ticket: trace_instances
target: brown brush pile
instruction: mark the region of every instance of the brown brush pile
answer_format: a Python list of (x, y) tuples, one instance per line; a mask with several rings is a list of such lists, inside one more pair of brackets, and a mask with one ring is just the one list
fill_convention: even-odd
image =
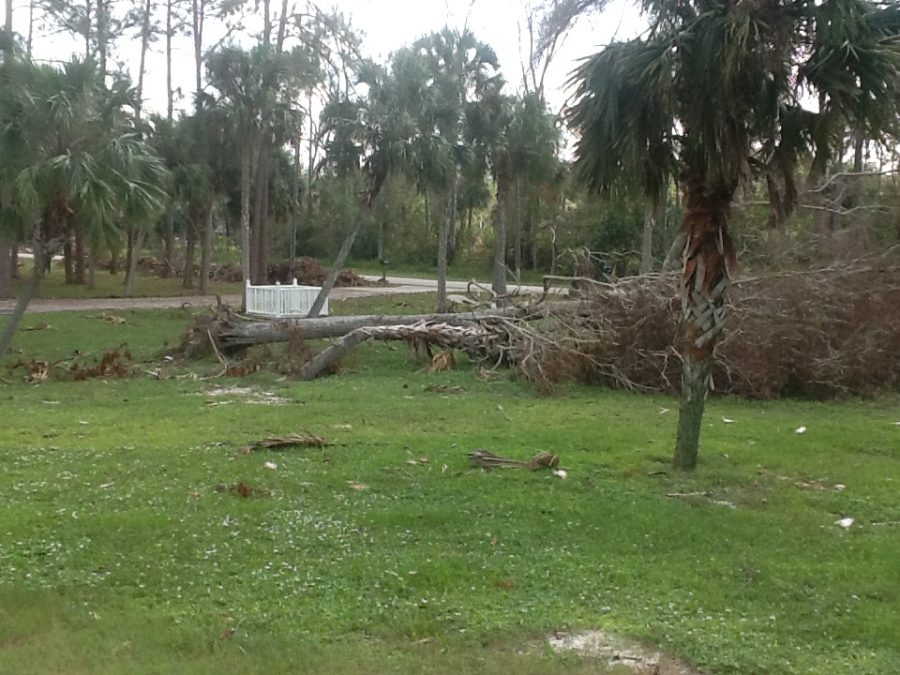
[[(278, 283), (285, 284), (293, 283), (291, 278), (296, 277), (300, 285), (322, 286), (329, 272), (320, 263), (316, 258), (304, 256), (296, 259), (292, 276), (290, 263), (286, 262), (269, 266), (268, 280), (270, 284)], [(372, 285), (352, 270), (341, 270), (335, 283), (336, 287), (355, 287)]]
[[(787, 396), (822, 398), (844, 395), (874, 395), (900, 386), (900, 266), (896, 257), (865, 260), (835, 268), (783, 273), (735, 280), (730, 290), (727, 334), (717, 348), (713, 382), (716, 392), (760, 398)], [(597, 286), (585, 306), (568, 316), (559, 316), (510, 335), (510, 361), (517, 362), (525, 377), (547, 391), (560, 382), (578, 380), (641, 391), (677, 392), (680, 382), (680, 359), (674, 348), (680, 308), (674, 277), (628, 278), (617, 284)]]

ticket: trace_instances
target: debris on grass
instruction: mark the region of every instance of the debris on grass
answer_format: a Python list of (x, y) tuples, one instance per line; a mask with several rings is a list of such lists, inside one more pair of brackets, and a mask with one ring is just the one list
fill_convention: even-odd
[(46, 322), (42, 321), (32, 326), (22, 328), (23, 331), (32, 331), (53, 330), (57, 330)]
[(666, 493), (665, 497), (672, 498), (681, 498), (685, 499), (702, 498), (715, 505), (724, 506), (731, 509), (737, 509), (736, 505), (732, 502), (724, 500), (715, 499), (713, 493), (710, 491), (704, 491), (700, 492), (694, 492), (684, 493), (678, 492)]
[(221, 493), (229, 492), (243, 498), (260, 497), (270, 496), (270, 492), (263, 489), (254, 487), (242, 481), (230, 485), (221, 484), (215, 485), (215, 491)]
[(259, 440), (241, 448), (241, 454), (248, 454), (255, 450), (276, 450), (291, 447), (312, 447), (321, 448), (327, 446), (327, 440), (322, 437), (316, 436), (307, 432), (302, 432), (280, 437), (272, 437)]
[(122, 344), (117, 348), (104, 352), (94, 366), (86, 367), (74, 362), (69, 369), (76, 381), (81, 381), (93, 378), (104, 377), (125, 377), (131, 374), (133, 357), (126, 344)]
[(586, 658), (603, 659), (609, 666), (627, 668), (637, 673), (651, 675), (699, 675), (699, 671), (685, 663), (667, 656), (659, 651), (608, 633), (600, 630), (592, 630), (574, 634), (556, 633), (548, 639), (549, 647), (556, 653), (573, 653)]
[(85, 318), (101, 320), (111, 324), (118, 325), (123, 325), (127, 323), (123, 317), (102, 313), (98, 315), (90, 315)]
[(351, 481), (346, 481), (348, 486), (352, 489), (356, 491), (364, 491), (369, 487), (365, 484), (361, 483), (357, 481)]
[(268, 461), (264, 462), (263, 467), (270, 470), (277, 470), (278, 466), (275, 462)]
[(424, 387), (424, 391), (433, 393), (444, 394), (462, 394), (466, 391), (462, 386), (450, 385), (432, 384)]
[(803, 426), (801, 426), (796, 429), (795, 428), (795, 433), (801, 435), (806, 433), (807, 429), (807, 427)]
[(502, 468), (527, 468), (533, 471), (541, 470), (545, 468), (558, 469), (559, 465), (559, 456), (549, 453), (539, 453), (531, 459), (527, 461), (512, 459), (501, 457), (492, 452), (485, 450), (475, 450), (469, 454), (469, 458), (472, 463), (485, 469)]
[[(234, 397), (242, 399), (241, 402), (252, 405), (269, 405), (276, 406), (289, 404), (291, 401), (272, 392), (262, 391), (252, 387), (246, 387), (234, 386), (232, 387), (217, 387), (200, 393), (201, 395), (216, 398)], [(224, 403), (215, 403), (208, 400), (207, 405), (221, 405)]]
[(426, 372), (432, 373), (448, 371), (456, 368), (456, 359), (453, 351), (451, 350), (440, 352), (434, 355), (429, 366), (426, 368)]
[(31, 382), (41, 382), (48, 379), (50, 370), (50, 365), (48, 362), (40, 360), (32, 360), (24, 364), (27, 374), (28, 380)]
[(835, 524), (844, 529), (848, 529), (855, 523), (855, 519), (851, 517), (846, 517), (835, 521), (834, 525)]

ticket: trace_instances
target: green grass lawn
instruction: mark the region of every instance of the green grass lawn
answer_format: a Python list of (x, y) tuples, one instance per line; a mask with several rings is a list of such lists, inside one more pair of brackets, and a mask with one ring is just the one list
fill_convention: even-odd
[[(96, 284), (94, 289), (88, 289), (85, 285), (65, 283), (64, 270), (55, 261), (51, 273), (44, 278), (38, 297), (55, 299), (123, 297), (125, 276), (124, 271), (114, 275), (102, 270), (98, 271), (95, 278)], [(137, 275), (132, 297), (176, 297), (196, 295), (198, 291), (196, 282), (193, 289), (183, 288), (181, 278), (165, 279), (153, 276)], [(209, 293), (223, 295), (241, 293), (241, 283), (231, 283), (209, 282)], [(29, 281), (31, 273), (31, 261), (26, 259), (20, 269), (20, 279), (15, 282), (15, 291), (17, 295), (22, 291)]]
[[(668, 471), (677, 406), (672, 399), (573, 386), (547, 399), (506, 375), (483, 381), (468, 363), (450, 373), (424, 374), (402, 346), (363, 346), (338, 376), (303, 384), (265, 373), (237, 380), (216, 378), (217, 362), (193, 363), (189, 369), (159, 360), (160, 347), (175, 342), (188, 317), (180, 311), (125, 312), (121, 326), (76, 313), (27, 316), (25, 327), (49, 323), (50, 329), (20, 333), (13, 358), (65, 359), (76, 348), (90, 353), (127, 341), (142, 367), (133, 378), (27, 384), (22, 368), (0, 368), (0, 498), (0, 673), (343, 673), (472, 672), (507, 673), (605, 672), (597, 661), (551, 654), (545, 640), (554, 631), (600, 628), (646, 642), (713, 673), (900, 673), (900, 429), (897, 397), (871, 402), (760, 402), (715, 398), (708, 405), (699, 470), (689, 477)], [(511, 469), (488, 472), (470, 468), (466, 454), (477, 447), (523, 459), (541, 451), (558, 453), (568, 478)], [(239, 448), (259, 438), (301, 430), (327, 437), (328, 447), (242, 454)], [(463, 388), (454, 395), (425, 391), (431, 383)], [(242, 481), (256, 492), (246, 499), (226, 488)], [(215, 395), (215, 388), (249, 387), (250, 395)], [(413, 309), (383, 298), (381, 312)], [(848, 531), (833, 524), (842, 517), (856, 518)], [(278, 406), (253, 403), (277, 397)], [(143, 371), (161, 370), (160, 381)]]

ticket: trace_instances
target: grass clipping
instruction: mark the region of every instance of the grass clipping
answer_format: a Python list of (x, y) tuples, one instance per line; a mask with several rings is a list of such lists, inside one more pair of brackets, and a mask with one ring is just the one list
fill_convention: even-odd
[[(900, 266), (896, 256), (869, 259), (835, 267), (735, 279), (729, 292), (728, 329), (717, 348), (712, 385), (717, 392), (766, 399), (792, 395), (820, 399), (843, 395), (871, 396), (897, 387), (900, 380)], [(525, 377), (546, 391), (565, 381), (582, 381), (638, 391), (675, 392), (679, 386), (682, 362), (674, 348), (680, 310), (675, 276), (627, 278), (616, 284), (597, 285), (581, 307), (567, 315), (556, 315), (535, 326), (518, 326), (510, 334), (511, 361), (517, 363)]]

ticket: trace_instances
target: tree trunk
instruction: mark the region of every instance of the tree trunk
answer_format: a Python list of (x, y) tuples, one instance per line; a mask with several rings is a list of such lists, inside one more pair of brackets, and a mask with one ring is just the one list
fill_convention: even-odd
[(521, 188), (522, 190), (521, 178), (517, 176), (514, 184), (515, 190), (514, 214), (515, 214), (514, 230), (515, 234), (514, 241), (514, 260), (516, 279), (521, 280), (521, 274), (523, 257), (522, 252), (523, 233), (522, 224), (522, 201)]
[(191, 223), (186, 229), (186, 241), (185, 258), (182, 279), (182, 284), (184, 288), (192, 289), (194, 286), (194, 263), (196, 243), (196, 234), (195, 229)]
[(74, 282), (77, 284), (86, 284), (86, 257), (84, 228), (82, 224), (77, 224), (74, 228)]
[(648, 200), (645, 205), (644, 212), (640, 270), (640, 274), (647, 274), (651, 272), (653, 268), (653, 251), (652, 249), (654, 221), (654, 212), (655, 208), (652, 202)]
[(12, 268), (13, 262), (12, 251), (13, 245), (10, 239), (0, 238), (0, 299), (5, 299), (13, 296), (13, 279)]
[(247, 298), (246, 287), (250, 282), (250, 154), (251, 150), (249, 140), (245, 139), (242, 144), (241, 169), (241, 257), (243, 288), (241, 310), (246, 312), (246, 304)]
[(495, 224), (495, 245), (492, 278), (492, 291), (499, 296), (506, 295), (507, 291), (506, 280), (507, 217), (509, 194), (509, 188), (508, 181), (502, 177), (498, 177), (497, 184), (497, 202)]
[(370, 326), (392, 326), (412, 324), (423, 322), (438, 322), (453, 326), (465, 326), (485, 320), (492, 320), (500, 317), (522, 319), (544, 317), (556, 311), (569, 314), (572, 310), (570, 302), (543, 304), (537, 307), (513, 307), (480, 311), (445, 314), (403, 315), (357, 315), (273, 320), (268, 322), (255, 320), (238, 323), (227, 327), (217, 336), (221, 346), (226, 349), (234, 349), (249, 346), (287, 341), (293, 332), (299, 330), (304, 339), (310, 340), (315, 339), (339, 337), (359, 328)]
[(333, 288), (338, 276), (342, 270), (357, 235), (361, 227), (365, 214), (371, 211), (371, 204), (360, 208), (352, 228), (347, 234), (337, 255), (332, 268), (313, 304), (308, 314), (308, 318), (314, 318), (318, 317)]
[(453, 194), (451, 190), (448, 201), (447, 209), (439, 225), (438, 242), (437, 271), (437, 300), (436, 311), (439, 313), (446, 313), (449, 309), (449, 305), (447, 297), (448, 245), (449, 241), (453, 204)]
[(174, 113), (174, 93), (172, 79), (172, 50), (173, 28), (173, 7), (175, 0), (167, 0), (166, 11), (166, 75), (167, 97), (167, 120), (172, 122)]
[(13, 0), (6, 0), (5, 7), (5, 18), (4, 25), (7, 32), (11, 34), (13, 29), (13, 25), (12, 21), (13, 17)]
[(211, 207), (206, 214), (205, 222), (202, 224), (201, 237), (201, 261), (199, 285), (199, 291), (201, 295), (206, 295), (208, 291), (211, 263), (212, 259), (214, 235), (213, 228), (213, 210)]
[(68, 285), (75, 283), (74, 274), (73, 235), (71, 224), (67, 229), (63, 245), (64, 279), (64, 283)]
[(132, 226), (127, 229), (125, 268), (126, 276), (123, 285), (128, 283), (129, 277), (129, 273), (132, 268), (133, 261), (136, 255), (140, 255), (135, 250), (135, 242), (136, 234)]
[(684, 356), (682, 366), (682, 390), (681, 394), (676, 447), (673, 464), (676, 468), (684, 470), (693, 470), (697, 463), (700, 435), (711, 367), (713, 359), (707, 358), (695, 361), (692, 356)]
[(734, 260), (734, 252), (727, 228), (730, 213), (729, 208), (735, 189), (727, 186), (714, 191), (699, 180), (686, 183), (685, 213), (682, 229), (684, 240), (681, 297), (682, 313), (678, 347), (683, 363), (682, 388), (678, 432), (673, 464), (676, 469), (691, 470), (696, 467), (704, 405), (715, 346), (725, 326), (725, 299), (729, 279), (728, 264)]
[(256, 273), (260, 284), (268, 284), (269, 232), (268, 224), (269, 216), (269, 185), (270, 151), (269, 144), (265, 143), (261, 151), (261, 159), (257, 169), (260, 188), (259, 196), (260, 202), (257, 249), (256, 254)]
[(12, 248), (11, 253), (12, 277), (15, 280), (20, 279), (21, 275), (19, 269), (19, 246), (18, 241), (14, 239), (11, 244)]
[(35, 231), (33, 248), (34, 256), (32, 274), (31, 279), (19, 299), (0, 337), (0, 358), (5, 356), (11, 344), (17, 329), (32, 299), (36, 296), (48, 266), (48, 260), (52, 260), (53, 255), (58, 245), (61, 245), (62, 241), (54, 242), (48, 246), (44, 246), (40, 234), (40, 226), (36, 226)]
[(164, 222), (164, 250), (162, 276), (164, 278), (170, 278), (174, 273), (174, 231), (175, 205), (174, 201), (169, 201), (166, 207)]
[(139, 65), (138, 81), (136, 92), (137, 103), (135, 112), (138, 119), (140, 119), (142, 111), (144, 83), (146, 62), (146, 56), (148, 48), (151, 30), (152, 0), (146, 0), (144, 7), (141, 24), (141, 47)]
[(125, 280), (124, 297), (132, 297), (134, 286), (136, 280), (138, 263), (145, 233), (144, 228), (138, 227), (133, 236), (133, 243), (132, 254), (130, 258)]
[(109, 13), (107, 4), (109, 0), (96, 0), (97, 43), (98, 49), (98, 62), (102, 76), (105, 79), (107, 72), (107, 64), (109, 33)]
[(97, 266), (96, 245), (92, 244), (88, 247), (87, 258), (88, 269), (87, 276), (87, 290), (94, 290), (96, 287), (96, 272)]
[(291, 185), (292, 190), (291, 201), (291, 234), (289, 250), (290, 260), (290, 270), (291, 280), (297, 277), (295, 268), (297, 237), (300, 215), (300, 199), (299, 195), (300, 185), (300, 144), (301, 140), (299, 132), (297, 136), (294, 140), (294, 161)]
[(34, 23), (34, 10), (35, 0), (31, 0), (29, 3), (29, 8), (28, 31), (26, 43), (26, 57), (28, 61), (32, 60), (33, 31)]

